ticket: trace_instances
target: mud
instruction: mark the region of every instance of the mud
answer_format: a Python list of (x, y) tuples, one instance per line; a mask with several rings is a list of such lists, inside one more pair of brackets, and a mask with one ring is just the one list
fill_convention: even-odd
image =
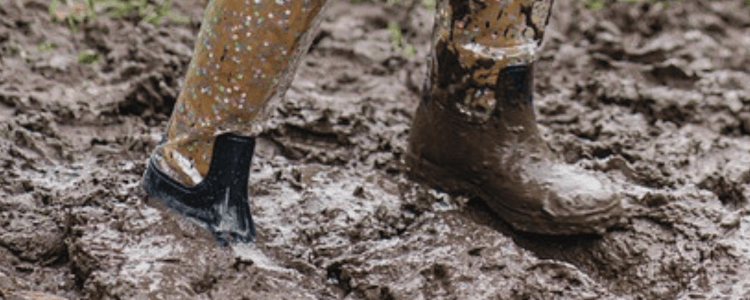
[[(187, 25), (169, 21), (154, 27), (135, 18), (111, 19), (102, 17), (75, 32), (49, 20), (46, 0), (4, 1), (0, 11), (0, 298), (125, 299), (739, 299), (750, 297), (750, 212), (747, 201), (750, 191), (750, 11), (741, 1), (687, 1), (665, 4), (617, 2), (599, 11), (587, 11), (575, 0), (558, 0), (536, 74), (536, 107), (541, 130), (550, 146), (568, 162), (609, 174), (626, 203), (627, 221), (602, 236), (551, 237), (514, 232), (480, 201), (423, 187), (407, 179), (402, 161), (412, 115), (418, 104), (432, 25), (431, 11), (420, 6), (338, 2), (332, 7), (286, 98), (275, 106), (258, 146), (251, 176), (251, 195), (260, 237), (254, 247), (232, 249), (217, 247), (206, 233), (148, 200), (139, 182), (148, 155), (160, 138), (187, 66), (204, 3), (191, 0), (173, 2), (178, 12), (189, 17)], [(416, 46), (414, 57), (392, 49), (387, 22), (398, 21), (408, 42)], [(75, 55), (86, 48), (101, 52), (102, 58), (91, 65), (76, 63)], [(38, 46), (48, 41), (54, 45), (51, 50)]]

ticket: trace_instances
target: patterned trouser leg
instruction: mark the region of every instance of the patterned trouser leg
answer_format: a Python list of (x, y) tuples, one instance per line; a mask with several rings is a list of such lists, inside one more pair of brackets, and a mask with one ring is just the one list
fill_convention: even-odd
[(164, 142), (154, 151), (152, 158), (158, 162), (159, 168), (184, 185), (191, 186), (197, 184), (208, 171), (215, 136), (228, 132), (251, 136), (257, 134), (259, 117), (269, 100), (282, 96), (287, 89), (302, 53), (308, 49), (311, 41), (311, 28), (315, 27), (319, 13), (327, 0), (211, 0), (206, 9), (201, 29), (196, 43), (194, 56), (187, 71), (185, 83), (173, 111)]
[(502, 95), (495, 95), (495, 91), (501, 91), (500, 86), (513, 83), (497, 82), (508, 79), (500, 76), (501, 70), (507, 67), (521, 65), (532, 65), (536, 58), (536, 53), (543, 39), (544, 33), (550, 17), (554, 0), (441, 0), (438, 6), (433, 37), (433, 53), (430, 68), (429, 77), (426, 81), (426, 95), (448, 109), (455, 110), (467, 116), (467, 120), (482, 122), (489, 118), (497, 105), (498, 99), (503, 99)]

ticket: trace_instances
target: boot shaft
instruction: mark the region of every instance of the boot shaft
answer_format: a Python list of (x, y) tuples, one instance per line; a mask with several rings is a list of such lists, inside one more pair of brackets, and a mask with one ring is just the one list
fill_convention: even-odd
[(519, 0), (487, 1), (473, 0), (467, 1), (443, 0), (438, 7), (433, 36), (433, 53), (431, 57), (429, 76), (425, 85), (425, 97), (440, 103), (443, 107), (463, 116), (470, 122), (482, 123), (499, 114), (511, 112), (524, 115), (516, 119), (534, 119), (531, 100), (533, 93), (533, 65), (537, 55), (537, 51), (542, 42), (554, 0)]
[(225, 183), (231, 185), (239, 185), (246, 184), (249, 179), (249, 172), (254, 151), (255, 142), (253, 138), (242, 137), (228, 134), (224, 134), (215, 138), (211, 162), (206, 178), (221, 183)]

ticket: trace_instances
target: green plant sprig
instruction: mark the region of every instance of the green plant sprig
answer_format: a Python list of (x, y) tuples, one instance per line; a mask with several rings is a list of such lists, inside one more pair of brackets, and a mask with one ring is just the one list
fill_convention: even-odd
[(167, 18), (176, 22), (188, 22), (187, 17), (171, 11), (172, 5), (172, 0), (52, 0), (48, 8), (50, 17), (53, 21), (59, 21), (66, 22), (73, 31), (77, 26), (93, 20), (99, 16), (99, 12), (104, 12), (104, 15), (115, 18), (121, 18), (134, 13), (138, 16), (140, 20), (153, 24), (158, 24), (162, 19)]

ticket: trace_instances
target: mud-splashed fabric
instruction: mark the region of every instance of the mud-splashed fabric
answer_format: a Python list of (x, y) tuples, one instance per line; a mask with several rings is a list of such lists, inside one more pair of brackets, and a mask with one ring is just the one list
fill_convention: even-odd
[(506, 82), (498, 82), (500, 71), (509, 66), (530, 65), (536, 60), (537, 49), (541, 45), (546, 27), (549, 21), (554, 0), (441, 0), (438, 7), (433, 35), (433, 51), (430, 74), (424, 91), (431, 91), (429, 97), (449, 109), (458, 111), (467, 116), (467, 120), (482, 122), (487, 120), (504, 97), (495, 93)]
[(288, 87), (300, 57), (309, 47), (311, 39), (310, 28), (314, 27), (326, 0), (211, 0), (206, 9), (201, 29), (196, 43), (194, 56), (188, 69), (184, 85), (174, 109), (168, 128), (165, 142), (156, 149), (152, 157), (158, 161), (160, 168), (179, 182), (188, 186), (196, 185), (208, 171), (215, 136), (228, 132), (244, 135), (257, 135), (259, 117), (269, 100), (282, 96)]

